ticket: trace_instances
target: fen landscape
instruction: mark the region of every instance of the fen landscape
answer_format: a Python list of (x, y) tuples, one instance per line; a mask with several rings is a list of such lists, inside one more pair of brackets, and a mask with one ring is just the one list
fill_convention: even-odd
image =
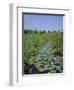
[[(23, 38), (24, 42), (24, 74), (38, 74), (53, 73), (53, 74), (56, 73), (63, 73), (63, 29), (61, 28), (58, 29), (60, 30), (56, 30), (56, 28), (53, 30), (49, 30), (50, 29), (49, 26), (47, 31), (45, 28), (44, 30), (44, 26), (43, 29), (38, 28), (39, 29), (31, 28), (33, 29), (25, 28), (24, 29), (24, 35), (23, 33), (24, 37), (23, 35), (24, 40)], [(30, 19), (28, 20), (28, 19), (26, 20), (25, 18), (25, 22), (28, 21), (28, 22), (29, 24), (29, 21), (30, 20), (31, 21), (29, 25), (27, 25), (24, 27), (28, 26), (27, 27), (31, 26), (29, 27), (33, 27), (34, 23), (35, 22), (37, 22), (37, 19), (35, 19), (37, 17), (39, 19), (37, 15), (34, 19), (34, 21), (33, 21), (33, 17), (35, 16), (31, 17), (31, 19), (28, 17)], [(51, 20), (52, 21), (48, 23), (51, 23), (52, 22), (53, 25), (51, 25), (52, 27), (56, 26), (57, 28), (56, 24), (53, 24), (57, 19), (56, 20), (56, 16), (55, 19), (51, 19)], [(42, 20), (41, 17), (40, 18), (41, 20), (40, 19), (41, 26), (42, 24), (43, 26), (43, 22), (41, 21)], [(36, 27), (37, 27), (39, 27), (39, 24), (38, 25), (38, 26), (35, 23)], [(57, 24), (60, 26), (60, 23)], [(43, 18), (45, 18), (46, 21), (46, 19), (44, 16)], [(33, 23), (33, 25), (31, 25), (32, 23)], [(59, 18), (58, 20), (60, 20)], [(38, 21), (39, 22), (39, 20)]]
[(52, 32), (48, 31), (50, 32), (41, 31), (37, 32), (39, 31), (28, 30), (24, 30), (24, 69), (26, 74), (31, 74), (46, 73), (59, 73), (63, 72), (63, 32), (58, 32), (54, 31)]

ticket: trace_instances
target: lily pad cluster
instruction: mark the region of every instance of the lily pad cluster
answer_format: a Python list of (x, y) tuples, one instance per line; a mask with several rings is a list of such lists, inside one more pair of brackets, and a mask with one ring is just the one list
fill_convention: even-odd
[(41, 50), (40, 50), (38, 54), (36, 55), (38, 56), (34, 56), (29, 60), (29, 64), (28, 73), (30, 74), (34, 74), (47, 73), (62, 73), (63, 71), (63, 61), (61, 57), (57, 56), (56, 57), (52, 51), (54, 51), (49, 48), (45, 48)]

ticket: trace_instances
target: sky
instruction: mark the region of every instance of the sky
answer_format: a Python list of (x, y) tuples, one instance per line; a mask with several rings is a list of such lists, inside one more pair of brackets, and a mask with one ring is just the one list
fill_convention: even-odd
[(57, 31), (61, 31), (63, 28), (63, 14), (62, 16), (60, 15), (42, 15), (28, 14), (24, 14), (24, 30), (27, 29), (39, 30), (40, 32), (40, 30), (43, 31), (43, 30), (48, 31), (55, 31), (53, 30)]

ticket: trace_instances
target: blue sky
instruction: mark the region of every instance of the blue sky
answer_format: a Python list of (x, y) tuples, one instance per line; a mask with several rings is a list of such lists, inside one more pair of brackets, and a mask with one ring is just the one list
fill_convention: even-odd
[(44, 30), (49, 31), (47, 30), (53, 31), (54, 30), (59, 31), (60, 29), (60, 32), (63, 28), (63, 16), (57, 15), (40, 15), (28, 14), (24, 14), (24, 29), (28, 29), (39, 30)]

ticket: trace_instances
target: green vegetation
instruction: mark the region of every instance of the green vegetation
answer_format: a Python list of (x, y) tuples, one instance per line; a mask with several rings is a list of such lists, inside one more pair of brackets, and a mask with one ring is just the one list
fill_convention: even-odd
[(57, 31), (59, 32), (54, 31), (52, 32), (48, 31), (50, 32), (41, 31), (35, 30), (37, 31), (31, 30), (24, 30), (24, 73), (27, 74), (33, 74), (48, 73), (62, 73), (63, 71), (63, 32)]

